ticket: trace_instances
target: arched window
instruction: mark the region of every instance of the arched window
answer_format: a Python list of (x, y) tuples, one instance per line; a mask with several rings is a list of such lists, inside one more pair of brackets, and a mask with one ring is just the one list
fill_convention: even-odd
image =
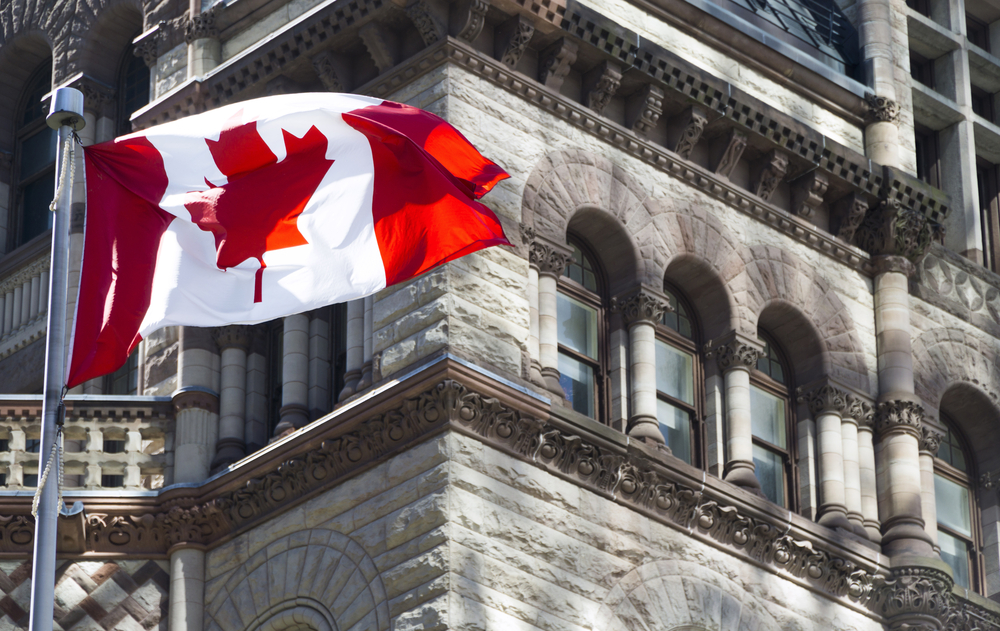
[(764, 351), (751, 375), (751, 427), (753, 438), (753, 456), (755, 472), (765, 496), (774, 503), (789, 508), (793, 507), (791, 490), (793, 473), (791, 452), (792, 424), (789, 392), (793, 391), (787, 364), (773, 342), (767, 334), (759, 331), (758, 335), (765, 343)]
[(666, 284), (663, 288), (673, 310), (665, 314), (657, 329), (656, 356), (657, 416), (666, 443), (673, 455), (690, 464), (700, 466), (702, 461), (702, 444), (699, 425), (702, 396), (701, 389), (701, 364), (698, 350), (700, 346), (696, 337), (697, 330), (690, 316), (691, 311), (675, 290)]
[(573, 252), (560, 280), (557, 302), (560, 383), (567, 399), (576, 412), (600, 420), (605, 398), (603, 359), (607, 355), (603, 351), (605, 342), (604, 329), (604, 301), (600, 275), (593, 256), (579, 245), (571, 243)]
[(961, 439), (955, 431), (952, 421), (942, 414), (941, 419), (946, 429), (935, 459), (935, 501), (937, 513), (938, 539), (941, 558), (951, 566), (956, 584), (971, 590), (980, 591), (982, 586), (981, 565), (979, 561), (979, 526), (971, 480), (975, 479), (971, 461)]
[(117, 135), (123, 135), (132, 132), (130, 118), (133, 113), (149, 103), (150, 97), (150, 70), (141, 56), (134, 55), (134, 45), (129, 45), (120, 64), (118, 86)]
[(48, 209), (54, 194), (54, 169), (57, 139), (56, 132), (47, 126), (45, 120), (47, 112), (42, 99), (51, 89), (52, 61), (47, 61), (28, 80), (15, 121), (16, 153), (17, 164), (14, 209), (15, 224), (11, 229), (12, 247), (16, 247), (44, 233), (51, 225), (51, 214)]

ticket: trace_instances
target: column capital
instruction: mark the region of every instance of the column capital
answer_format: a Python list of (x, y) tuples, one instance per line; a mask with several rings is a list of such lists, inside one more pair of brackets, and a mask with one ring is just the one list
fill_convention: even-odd
[(737, 332), (733, 332), (719, 340), (710, 341), (706, 346), (705, 350), (708, 357), (714, 356), (723, 372), (733, 369), (751, 370), (764, 352), (764, 343), (758, 339), (747, 336)]
[(201, 409), (214, 414), (219, 414), (219, 401), (218, 394), (206, 388), (194, 387), (187, 387), (179, 390), (173, 393), (172, 400), (175, 410), (175, 414), (187, 409)]
[(921, 426), (921, 435), (919, 439), (919, 443), (920, 451), (928, 453), (932, 456), (935, 456), (939, 448), (941, 442), (944, 437), (944, 433), (926, 423)]
[(648, 287), (641, 285), (616, 297), (612, 301), (612, 311), (622, 313), (625, 324), (630, 326), (634, 323), (645, 322), (655, 325), (660, 322), (666, 313), (673, 311), (668, 299), (665, 295)]
[(558, 244), (536, 235), (534, 239), (529, 245), (529, 263), (537, 269), (540, 274), (558, 277), (562, 275), (564, 270), (572, 255), (571, 249), (563, 244)]
[(66, 85), (79, 90), (83, 93), (85, 110), (92, 112), (99, 118), (112, 116), (116, 93), (115, 89), (81, 72)]
[(199, 39), (218, 38), (218, 30), (216, 24), (216, 19), (219, 5), (217, 4), (207, 10), (193, 16), (189, 17), (185, 26), (185, 41), (189, 44)]
[(913, 401), (903, 400), (893, 400), (878, 403), (875, 413), (875, 427), (880, 436), (900, 432), (910, 433), (920, 441), (923, 422), (923, 409), (921, 404)]
[(943, 227), (923, 214), (912, 209), (898, 199), (884, 197), (877, 207), (869, 210), (856, 234), (857, 243), (874, 257), (895, 255), (913, 260), (922, 255), (933, 240), (943, 236)]
[(900, 273), (908, 277), (912, 276), (917, 269), (910, 260), (902, 256), (894, 255), (880, 255), (872, 258), (875, 275), (878, 276), (887, 273)]
[(807, 403), (811, 414), (816, 415), (824, 413), (836, 413), (842, 417), (846, 416), (848, 393), (825, 380), (814, 387), (805, 386), (797, 389), (798, 401)]
[(859, 428), (872, 429), (874, 424), (874, 414), (875, 408), (871, 403), (853, 394), (848, 394), (844, 414), (844, 419), (849, 419), (858, 424)]
[(900, 106), (896, 101), (882, 96), (877, 96), (871, 92), (865, 94), (865, 99), (868, 110), (867, 123), (869, 124), (883, 122), (887, 122), (898, 125), (900, 113)]
[(229, 325), (216, 328), (213, 332), (213, 337), (221, 351), (231, 348), (237, 348), (246, 352), (250, 346), (251, 334), (251, 330), (249, 326), (245, 325)]

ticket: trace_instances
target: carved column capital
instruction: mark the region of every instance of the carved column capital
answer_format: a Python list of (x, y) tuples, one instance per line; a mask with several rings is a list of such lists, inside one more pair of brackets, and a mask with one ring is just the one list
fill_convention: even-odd
[(213, 332), (213, 336), (221, 352), (229, 348), (238, 348), (247, 351), (250, 345), (251, 333), (251, 328), (246, 325), (229, 325), (216, 328)]
[(868, 604), (870, 609), (884, 617), (893, 631), (920, 629), (940, 629), (949, 616), (953, 603), (951, 593), (954, 581), (948, 573), (937, 568), (920, 566), (894, 567), (890, 578), (878, 580), (872, 590)]
[(932, 241), (938, 238), (943, 234), (941, 226), (920, 213), (906, 206), (897, 199), (888, 198), (882, 200), (878, 207), (868, 212), (857, 232), (857, 241), (859, 246), (874, 256), (890, 255), (901, 256), (912, 260), (923, 254)]
[(653, 324), (659, 323), (665, 314), (673, 310), (667, 298), (645, 287), (640, 287), (621, 296), (614, 298), (612, 302), (612, 311), (622, 313), (623, 319), (627, 326), (637, 322), (647, 322)]
[(806, 402), (812, 415), (827, 413), (835, 413), (844, 416), (848, 406), (848, 394), (844, 391), (829, 383), (825, 383), (814, 387), (802, 387), (798, 389), (798, 402)]
[(895, 124), (899, 122), (900, 109), (899, 104), (895, 101), (884, 97), (880, 97), (868, 92), (865, 96), (866, 103), (868, 107), (868, 123), (887, 122)]
[(916, 269), (913, 263), (905, 257), (892, 255), (885, 255), (883, 256), (877, 256), (872, 259), (875, 275), (878, 276), (887, 273), (900, 273), (908, 277), (912, 276)]
[(542, 238), (537, 238), (529, 244), (529, 263), (537, 268), (540, 274), (560, 277), (571, 257), (571, 252), (568, 248), (553, 243)]
[(874, 422), (874, 408), (872, 404), (852, 394), (848, 394), (844, 414), (844, 419), (850, 419), (857, 423), (860, 428), (872, 430)]
[(733, 333), (721, 340), (709, 342), (706, 346), (707, 357), (714, 356), (723, 372), (733, 369), (752, 370), (756, 365), (757, 360), (764, 354), (764, 344), (757, 339), (753, 339), (738, 333)]
[(215, 5), (209, 9), (196, 15), (189, 17), (185, 26), (185, 42), (189, 44), (199, 39), (218, 38), (219, 33), (216, 24), (216, 19), (219, 5)]
[(920, 440), (923, 417), (923, 408), (918, 402), (904, 400), (896, 400), (892, 401), (885, 401), (878, 404), (875, 413), (875, 429), (881, 437), (891, 433), (902, 432), (910, 433)]
[(159, 53), (159, 43), (164, 37), (166, 26), (166, 22), (161, 22), (141, 34), (133, 40), (133, 54), (138, 57), (142, 58), (147, 67), (152, 68), (156, 63)]
[(91, 111), (98, 117), (113, 115), (113, 107), (115, 100), (115, 90), (108, 86), (86, 75), (82, 74), (68, 86), (79, 90), (83, 93), (85, 109)]
[(943, 433), (925, 423), (921, 428), (921, 435), (919, 439), (920, 451), (929, 453), (931, 456), (935, 456), (940, 446), (941, 441), (944, 437)]

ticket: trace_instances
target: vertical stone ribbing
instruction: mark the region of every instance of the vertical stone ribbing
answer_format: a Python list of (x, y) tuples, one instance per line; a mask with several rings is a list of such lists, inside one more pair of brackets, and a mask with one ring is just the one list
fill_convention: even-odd
[(364, 358), (364, 299), (356, 299), (347, 303), (347, 332), (345, 378), (345, 385), (338, 397), (341, 401), (353, 395), (356, 391), (361, 380)]
[(264, 326), (251, 328), (250, 345), (248, 351), (246, 369), (246, 392), (244, 437), (247, 453), (251, 453), (266, 444), (268, 440), (267, 371), (267, 342)]
[(330, 334), (329, 309), (324, 308), (313, 311), (310, 317), (309, 326), (309, 381), (308, 400), (309, 416), (310, 420), (315, 420), (330, 410), (330, 400), (329, 393), (331, 381), (330, 352)]
[(303, 427), (308, 421), (308, 367), (309, 317), (304, 314), (297, 314), (283, 318), (282, 396), (282, 405), (280, 409), (280, 420), (274, 434), (279, 436), (289, 431)]
[(168, 631), (201, 631), (203, 627), (204, 609), (205, 551), (189, 548), (185, 548), (174, 551), (170, 556), (170, 579), (168, 625)]
[(760, 484), (754, 472), (751, 411), (750, 372), (763, 352), (763, 343), (734, 332), (711, 352), (715, 354), (724, 379), (727, 437), (723, 479), (760, 494)]
[(244, 325), (231, 325), (218, 328), (215, 333), (215, 340), (221, 352), (221, 382), (219, 402), (220, 410), (219, 437), (212, 465), (213, 470), (224, 467), (242, 458), (245, 454), (245, 436), (247, 365), (247, 352), (249, 344), (249, 328)]
[(845, 393), (830, 384), (824, 384), (802, 393), (801, 397), (807, 401), (816, 425), (819, 465), (818, 482), (820, 488), (821, 502), (818, 508), (818, 522), (830, 528), (837, 527), (852, 531), (852, 526), (847, 518), (844, 457), (843, 449), (842, 416), (846, 406)]
[(859, 476), (860, 480), (862, 513), (864, 526), (870, 540), (877, 543), (881, 541), (881, 525), (879, 520), (877, 474), (873, 434), (874, 408), (868, 403), (855, 398), (849, 402), (848, 411), (858, 423)]

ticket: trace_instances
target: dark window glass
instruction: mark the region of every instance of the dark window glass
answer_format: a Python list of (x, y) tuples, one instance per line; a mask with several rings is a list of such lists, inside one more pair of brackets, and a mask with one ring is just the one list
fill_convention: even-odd
[(757, 370), (768, 376), (772, 379), (781, 384), (785, 384), (785, 373), (781, 361), (776, 352), (770, 343), (765, 343), (764, 352), (757, 362)]
[(792, 389), (783, 359), (768, 336), (762, 332), (758, 335), (765, 343), (763, 355), (758, 359), (756, 370), (751, 372), (751, 427), (753, 439), (753, 457), (755, 472), (764, 495), (775, 504), (791, 508), (793, 503), (790, 493), (793, 478), (792, 431), (793, 421), (789, 404), (789, 393)]
[(914, 80), (934, 89), (934, 83), (933, 60), (928, 59), (912, 51), (910, 53), (910, 68), (911, 76)]
[(907, 0), (907, 6), (917, 12), (925, 16), (930, 17), (930, 4), (929, 0)]
[(686, 308), (670, 290), (664, 290), (673, 311), (667, 313), (663, 316), (662, 323), (669, 328), (677, 332), (684, 337), (689, 339), (693, 339), (693, 332), (690, 318)]
[(936, 132), (922, 127), (915, 127), (915, 144), (917, 163), (917, 178), (935, 187), (939, 187), (939, 152)]
[(0, 475), (0, 486), (6, 486), (7, 482), (7, 474), (3, 473), (1, 474)]
[(124, 487), (124, 475), (102, 475), (101, 480), (101, 486), (111, 488)]
[(938, 530), (938, 543), (942, 560), (951, 566), (956, 585), (975, 591), (981, 590), (982, 580), (981, 556), (978, 552), (980, 536), (975, 494), (971, 482), (974, 478), (963, 442), (953, 428), (952, 421), (942, 412), (941, 418), (946, 430), (935, 459), (934, 487)]
[(580, 284), (585, 288), (593, 292), (597, 292), (597, 283), (593, 263), (583, 253), (578, 246), (572, 246), (572, 255), (570, 260), (564, 270), (564, 276), (573, 280)]
[(971, 89), (972, 107), (974, 113), (991, 122), (994, 120), (993, 98), (992, 94), (973, 85)]
[(9, 451), (9, 439), (0, 439), (0, 452), (4, 452)]
[(25, 451), (29, 453), (39, 453), (41, 443), (40, 439), (26, 439)]
[(990, 51), (989, 42), (989, 25), (971, 15), (966, 14), (967, 39), (972, 44), (988, 52)]
[(125, 440), (111, 440), (105, 439), (103, 442), (103, 452), (112, 454), (119, 453), (123, 453), (125, 450)]
[(577, 412), (600, 420), (604, 373), (602, 368), (604, 339), (602, 334), (603, 322), (603, 299), (599, 291), (597, 268), (591, 255), (579, 246), (571, 243), (572, 256), (564, 271), (557, 298), (557, 328), (558, 332), (560, 385), (572, 408)]
[(41, 99), (51, 90), (51, 62), (40, 68), (32, 75), (22, 96), (20, 122), (16, 133), (17, 145), (17, 171), (16, 206), (19, 210), (12, 218), (11, 242), (15, 247), (36, 237), (51, 227), (52, 215), (49, 208), (54, 192), (54, 166), (56, 154), (57, 135), (55, 131), (48, 128), (45, 123), (46, 108)]
[(977, 162), (977, 176), (981, 213), (984, 265), (995, 273), (1000, 273), (1000, 177), (997, 166), (980, 158)]
[(29, 474), (25, 473), (23, 476), (23, 486), (28, 487), (37, 487), (38, 483), (38, 474)]
[(136, 394), (138, 383), (138, 351), (133, 351), (126, 363), (112, 374), (108, 376), (108, 382), (107, 393), (115, 395), (123, 395)]
[(146, 65), (141, 56), (134, 55), (134, 47), (130, 46), (124, 56), (120, 75), (119, 96), (119, 118), (118, 135), (130, 133), (132, 129), (130, 119), (132, 114), (149, 103), (150, 95), (150, 70)]

